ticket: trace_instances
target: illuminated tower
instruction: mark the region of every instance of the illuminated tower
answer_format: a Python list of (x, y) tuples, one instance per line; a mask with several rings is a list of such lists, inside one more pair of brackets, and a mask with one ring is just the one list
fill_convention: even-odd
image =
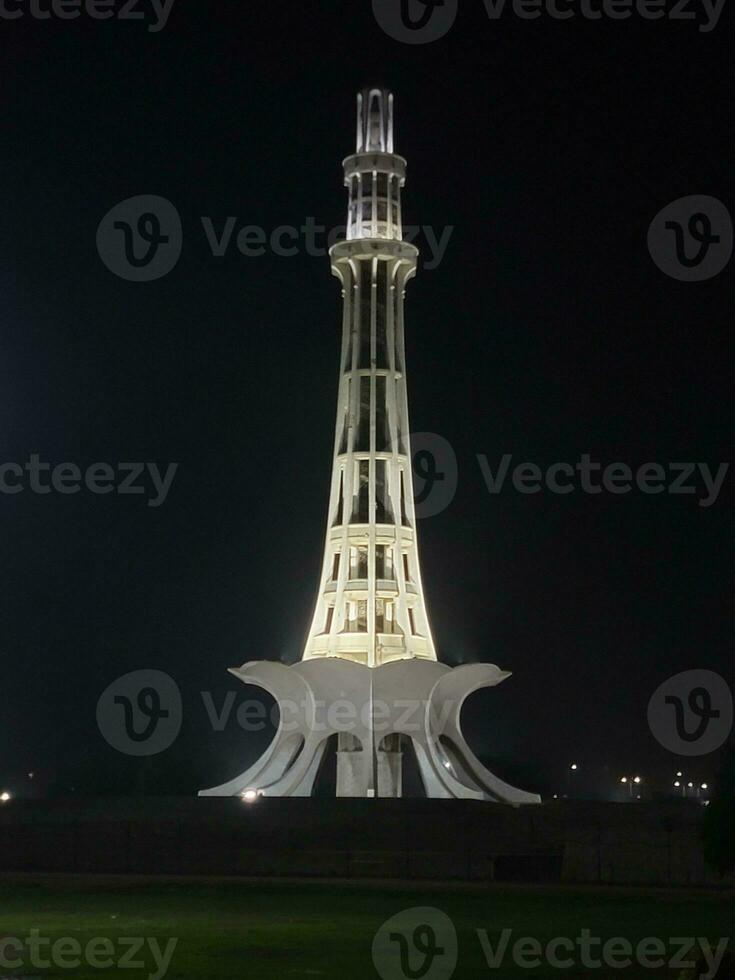
[(345, 183), (349, 191), (347, 240), (331, 248), (332, 273), (341, 281), (343, 302), (342, 339), (337, 417), (327, 535), (320, 588), (304, 658), (341, 657), (373, 668), (397, 659), (436, 659), (421, 581), (414, 513), (405, 366), (404, 313), (406, 283), (415, 275), (418, 249), (402, 241), (401, 190), (405, 183), (406, 161), (394, 153), (393, 95), (374, 88), (358, 95), (357, 152), (344, 162)]
[(245, 683), (259, 685), (275, 698), (281, 711), (278, 731), (267, 751), (254, 765), (228, 783), (202, 792), (203, 796), (310, 796), (329, 741), (337, 740), (337, 795), (345, 797), (401, 797), (403, 753), (412, 748), (427, 797), (473, 799), (518, 804), (540, 802), (539, 797), (508, 785), (481, 765), (464, 739), (460, 723), (462, 704), (476, 689), (495, 686), (511, 675), (492, 664), (471, 664), (452, 669), (437, 660), (424, 599), (418, 555), (412, 481), (405, 363), (404, 310), (406, 284), (416, 272), (417, 249), (402, 240), (401, 191), (405, 183), (406, 161), (394, 152), (393, 96), (382, 89), (368, 89), (358, 95), (357, 152), (343, 163), (349, 198), (347, 239), (331, 248), (331, 267), (342, 286), (343, 310), (339, 391), (326, 541), (316, 606), (302, 661), (289, 667), (274, 661), (251, 662), (231, 672)]

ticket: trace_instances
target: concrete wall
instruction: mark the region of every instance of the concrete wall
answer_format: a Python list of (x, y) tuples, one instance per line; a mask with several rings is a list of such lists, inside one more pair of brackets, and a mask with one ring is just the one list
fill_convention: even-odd
[(137, 800), (15, 801), (0, 808), (0, 871), (192, 874), (542, 881), (714, 885), (718, 880), (705, 869), (700, 840), (701, 807), (683, 802), (614, 804), (562, 801), (522, 808), (453, 800), (262, 799), (250, 805), (237, 799), (150, 798)]

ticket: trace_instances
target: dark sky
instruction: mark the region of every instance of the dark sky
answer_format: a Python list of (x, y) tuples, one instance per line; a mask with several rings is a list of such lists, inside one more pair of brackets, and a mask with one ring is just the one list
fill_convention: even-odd
[[(393, 41), (378, 27), (368, 0), (176, 2), (166, 29), (152, 34), (143, 22), (0, 20), (0, 338), (0, 462), (26, 463), (33, 452), (52, 464), (139, 461), (180, 464), (166, 503), (150, 509), (146, 496), (2, 494), (0, 782), (32, 768), (52, 781), (117, 765), (95, 724), (96, 699), (115, 677), (140, 668), (159, 668), (177, 678), (187, 707), (185, 734), (159, 766), (175, 768), (185, 789), (222, 780), (256, 751), (242, 732), (211, 733), (199, 692), (241, 691), (225, 669), (256, 659), (299, 659), (318, 585), (331, 459), (339, 350), (340, 296), (325, 257), (211, 255), (200, 218), (273, 228), (314, 218), (329, 228), (345, 220), (341, 160), (354, 149), (354, 92), (367, 82), (388, 85), (396, 92), (398, 149), (410, 162), (403, 210), (408, 223), (455, 228), (444, 260), (409, 286), (407, 321), (409, 391), (413, 431), (440, 433), (454, 446), (460, 470), (454, 503), (419, 526), (425, 587), (440, 656), (448, 663), (489, 660), (515, 673), (499, 690), (477, 694), (467, 708), (467, 732), (478, 753), (541, 770), (552, 784), (570, 760), (665, 780), (681, 764), (654, 741), (646, 721), (647, 700), (665, 678), (692, 667), (732, 676), (732, 475), (714, 505), (703, 508), (693, 496), (487, 492), (476, 459), (576, 463), (585, 452), (601, 463), (728, 462), (732, 444), (732, 265), (706, 283), (683, 283), (661, 273), (648, 254), (645, 234), (656, 212), (679, 197), (707, 193), (732, 206), (732, 35), (725, 18), (707, 34), (694, 21), (522, 20), (509, 11), (491, 23), (481, 2), (463, 2), (453, 31), (433, 44), (411, 46)], [(184, 253), (172, 274), (139, 285), (113, 276), (96, 254), (96, 227), (115, 203), (140, 194), (160, 194), (178, 207), (184, 226)], [(713, 756), (686, 765), (712, 779)]]

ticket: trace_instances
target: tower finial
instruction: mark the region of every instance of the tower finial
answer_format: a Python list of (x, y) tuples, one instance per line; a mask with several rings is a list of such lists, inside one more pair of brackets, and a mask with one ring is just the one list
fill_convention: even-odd
[(389, 90), (381, 88), (364, 88), (357, 96), (357, 153), (377, 152), (394, 153), (393, 95)]
[(349, 190), (349, 205), (347, 227), (347, 240), (374, 239), (402, 240), (401, 190), (405, 184), (406, 172), (406, 161), (394, 152), (394, 96), (388, 89), (377, 87), (366, 87), (357, 94), (357, 152), (344, 161), (345, 183)]

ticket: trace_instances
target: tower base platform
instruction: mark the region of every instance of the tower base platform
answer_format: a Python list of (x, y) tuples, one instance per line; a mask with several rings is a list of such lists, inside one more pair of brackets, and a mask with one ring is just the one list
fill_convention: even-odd
[(421, 781), (427, 797), (438, 799), (471, 799), (520, 805), (541, 803), (540, 796), (516, 788), (499, 779), (479, 762), (464, 738), (460, 725), (461, 707), (468, 696), (480, 688), (494, 686), (511, 676), (494, 665), (476, 664), (452, 668), (435, 661), (400, 660), (372, 668), (341, 658), (314, 658), (288, 667), (276, 662), (255, 662), (230, 671), (245, 683), (262, 687), (276, 700), (280, 711), (279, 727), (272, 744), (257, 763), (227, 783), (201, 792), (200, 796), (290, 797), (311, 795), (330, 738), (338, 737), (336, 796), (396, 798), (402, 796), (402, 754), (409, 741), (417, 759)]

